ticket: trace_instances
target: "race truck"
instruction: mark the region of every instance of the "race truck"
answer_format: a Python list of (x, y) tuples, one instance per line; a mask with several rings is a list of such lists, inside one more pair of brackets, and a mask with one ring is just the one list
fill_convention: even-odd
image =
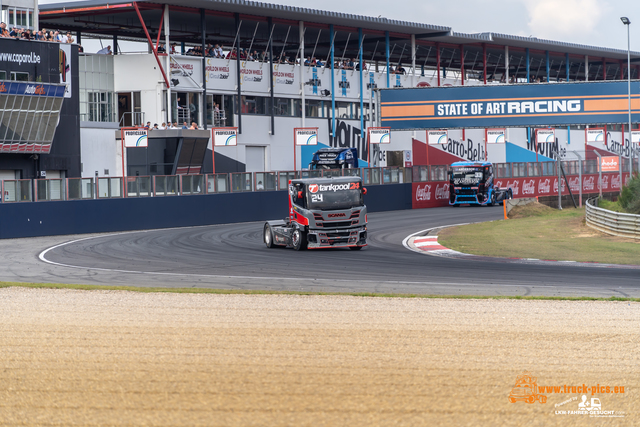
[(494, 186), (494, 170), (493, 165), (489, 162), (453, 162), (449, 174), (449, 189), (450, 195), (449, 204), (453, 206), (458, 206), (463, 204), (494, 205), (507, 199), (513, 198), (512, 188), (499, 188)]
[(314, 153), (311, 163), (309, 165), (309, 169), (313, 170), (324, 169), (335, 169), (358, 168), (358, 153), (356, 148), (323, 148)]
[(263, 230), (264, 243), (269, 248), (276, 246), (292, 247), (296, 250), (309, 249), (347, 247), (353, 250), (358, 250), (367, 245), (367, 210), (363, 198), (366, 191), (359, 176), (350, 177), (297, 179), (289, 181), (288, 191), (289, 203), (289, 216), (283, 220), (269, 221), (265, 223)]

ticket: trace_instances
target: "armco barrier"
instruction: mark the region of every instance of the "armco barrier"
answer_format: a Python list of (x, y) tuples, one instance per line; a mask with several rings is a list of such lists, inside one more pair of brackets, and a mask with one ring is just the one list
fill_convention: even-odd
[[(0, 238), (13, 238), (75, 234), (126, 231), (258, 221), (285, 218), (288, 214), (287, 191), (254, 192), (143, 198), (119, 198), (84, 200), (54, 201), (38, 203), (14, 203), (0, 204)], [(411, 209), (411, 184), (392, 184), (388, 185), (367, 186), (366, 204), (369, 212)]]
[(594, 206), (595, 198), (587, 200), (586, 207), (586, 224), (592, 228), (611, 235), (620, 236), (629, 238), (640, 239), (640, 215), (635, 215), (615, 212), (607, 210)]

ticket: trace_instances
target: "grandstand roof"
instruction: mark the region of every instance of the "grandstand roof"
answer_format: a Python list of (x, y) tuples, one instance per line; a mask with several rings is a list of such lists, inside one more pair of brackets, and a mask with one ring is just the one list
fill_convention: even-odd
[[(363, 43), (364, 57), (366, 61), (385, 61), (384, 42), (384, 31), (389, 31), (392, 44), (392, 63), (410, 63), (410, 36), (415, 35), (417, 42), (416, 65), (435, 67), (436, 55), (431, 48), (436, 41), (442, 46), (440, 62), (449, 69), (460, 68), (460, 45), (464, 46), (464, 66), (477, 71), (478, 54), (481, 62), (483, 45), (487, 53), (488, 73), (504, 65), (505, 46), (509, 46), (513, 63), (522, 62), (524, 48), (530, 48), (531, 65), (544, 62), (545, 52), (549, 51), (559, 76), (562, 62), (566, 54), (571, 55), (571, 66), (577, 68), (579, 63), (584, 63), (584, 56), (588, 54), (590, 65), (603, 67), (605, 61), (611, 68), (606, 75), (617, 75), (621, 70), (620, 61), (626, 62), (627, 50), (615, 49), (495, 33), (468, 34), (453, 31), (450, 27), (312, 9), (242, 0), (142, 0), (137, 2), (152, 38), (156, 38), (164, 5), (170, 5), (171, 41), (200, 43), (200, 19), (193, 16), (205, 10), (208, 43), (223, 43), (228, 49), (236, 40), (236, 26), (234, 14), (238, 14), (243, 22), (240, 33), (241, 46), (263, 49), (271, 36), (274, 43), (274, 52), (282, 50), (287, 55), (296, 56), (298, 46), (298, 21), (305, 21), (305, 56), (311, 48), (318, 58), (327, 58), (331, 41), (327, 30), (330, 23), (335, 25), (335, 58), (353, 58), (359, 51), (357, 29), (362, 28), (365, 34)], [(86, 0), (78, 2), (63, 2), (40, 5), (40, 27), (110, 36), (116, 35), (122, 39), (146, 39), (131, 1)], [(272, 35), (267, 30), (266, 19), (271, 17), (276, 25)], [(632, 63), (640, 64), (640, 52), (631, 52)]]

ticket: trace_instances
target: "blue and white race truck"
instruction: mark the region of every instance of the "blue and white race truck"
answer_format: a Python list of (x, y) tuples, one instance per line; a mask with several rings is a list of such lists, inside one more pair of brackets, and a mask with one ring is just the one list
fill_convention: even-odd
[(466, 162), (462, 161), (453, 163), (449, 172), (449, 178), (450, 182), (449, 186), (450, 196), (449, 204), (453, 206), (458, 206), (463, 204), (480, 205), (487, 205), (491, 206), (501, 202), (506, 199), (513, 199), (512, 188), (499, 188), (494, 186), (494, 169), (492, 163), (488, 162)]
[(357, 168), (359, 167), (358, 158), (358, 152), (356, 148), (323, 148), (314, 153), (311, 163), (309, 165), (309, 170), (328, 169), (336, 169)]

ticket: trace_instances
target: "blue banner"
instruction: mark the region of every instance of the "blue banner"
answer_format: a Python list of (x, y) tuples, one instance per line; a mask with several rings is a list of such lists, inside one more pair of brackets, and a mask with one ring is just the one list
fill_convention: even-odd
[[(628, 123), (628, 87), (626, 81), (610, 81), (606, 82), (560, 83), (508, 85), (497, 85), (387, 89), (381, 89), (381, 126), (397, 130), (455, 128), (519, 127), (534, 126), (556, 126), (620, 123)], [(640, 122), (640, 81), (631, 81), (631, 109), (633, 122)]]
[(0, 94), (19, 95), (44, 96), (53, 97), (63, 97), (65, 92), (65, 85), (28, 82), (4, 81), (0, 81)]

